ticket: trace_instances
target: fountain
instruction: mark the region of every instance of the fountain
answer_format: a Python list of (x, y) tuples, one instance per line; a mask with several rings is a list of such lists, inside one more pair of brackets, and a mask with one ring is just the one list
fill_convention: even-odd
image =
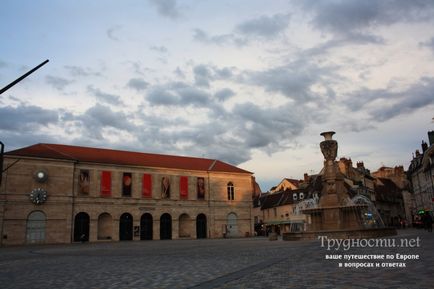
[(396, 235), (396, 231), (394, 228), (378, 227), (368, 227), (365, 221), (364, 215), (367, 210), (368, 204), (364, 202), (355, 202), (350, 199), (347, 190), (344, 185), (344, 178), (339, 172), (336, 160), (338, 146), (337, 142), (331, 138), (335, 133), (334, 131), (320, 133), (326, 139), (320, 143), (321, 151), (325, 159), (322, 180), (323, 181), (321, 195), (317, 206), (301, 210), (302, 213), (308, 215), (308, 222), (306, 227), (306, 231), (295, 233), (283, 233), (283, 240), (315, 239), (319, 236), (326, 236), (330, 238), (350, 239), (351, 238), (371, 238), (385, 236)]

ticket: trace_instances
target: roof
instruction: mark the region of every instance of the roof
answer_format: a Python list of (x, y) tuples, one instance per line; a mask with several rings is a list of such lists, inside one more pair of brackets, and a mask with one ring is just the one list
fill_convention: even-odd
[(27, 157), (45, 158), (67, 160), (81, 162), (105, 164), (150, 167), (205, 171), (253, 174), (253, 173), (239, 168), (235, 166), (218, 160), (202, 158), (169, 155), (146, 153), (88, 147), (57, 144), (50, 144), (41, 143), (8, 152), (4, 155)]
[(281, 206), (293, 204), (297, 202), (297, 201), (293, 199), (293, 194), (295, 193), (299, 194), (300, 193), (304, 193), (306, 196), (306, 191), (303, 189), (299, 189), (295, 190), (289, 190), (281, 191), (273, 193), (266, 193), (262, 194), (260, 198), (259, 198), (261, 209), (262, 210), (276, 207)]
[(303, 180), (299, 180), (287, 178), (284, 178), (277, 186), (273, 186), (270, 190), (271, 193), (276, 193), (276, 192), (288, 189), (294, 190), (299, 188), (300, 184), (303, 183)]

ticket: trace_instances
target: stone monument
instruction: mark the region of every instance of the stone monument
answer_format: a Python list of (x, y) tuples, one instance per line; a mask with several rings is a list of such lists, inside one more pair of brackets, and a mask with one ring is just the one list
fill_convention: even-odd
[(336, 133), (332, 131), (320, 133), (325, 138), (320, 144), (321, 151), (324, 156), (324, 164), (322, 178), (322, 185), (321, 196), (317, 207), (302, 210), (302, 213), (308, 215), (308, 221), (305, 232), (295, 233), (283, 233), (283, 240), (314, 239), (320, 235), (337, 238), (364, 238), (377, 237), (397, 234), (395, 228), (365, 228), (363, 223), (362, 212), (366, 205), (360, 204), (354, 204), (348, 201), (349, 195), (347, 190), (344, 185), (344, 178), (339, 172), (337, 163), (335, 160), (337, 156), (338, 142), (331, 137)]

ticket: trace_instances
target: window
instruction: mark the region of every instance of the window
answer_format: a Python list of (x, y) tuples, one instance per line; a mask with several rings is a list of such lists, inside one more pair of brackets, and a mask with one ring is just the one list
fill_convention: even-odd
[(205, 197), (205, 179), (202, 177), (198, 177), (197, 180), (197, 199), (203, 200)]
[(130, 173), (123, 173), (122, 182), (122, 196), (131, 196), (132, 188), (132, 174)]
[(42, 243), (45, 241), (46, 221), (46, 216), (43, 212), (39, 211), (32, 211), (34, 212), (30, 213), (27, 219), (26, 232), (26, 237), (27, 243)]
[(161, 180), (161, 198), (164, 199), (170, 199), (170, 178), (167, 176), (163, 176)]
[(89, 172), (88, 170), (80, 170), (79, 179), (79, 194), (89, 194), (90, 177)]
[(188, 197), (188, 177), (184, 176), (181, 176), (180, 179), (180, 198), (183, 199), (187, 199)]
[(102, 171), (101, 174), (101, 196), (111, 196), (111, 172), (109, 171)]
[(230, 182), (227, 184), (227, 188), (228, 200), (234, 200), (234, 186), (232, 182)]
[(145, 197), (152, 197), (152, 179), (150, 174), (143, 174), (142, 185), (142, 196)]

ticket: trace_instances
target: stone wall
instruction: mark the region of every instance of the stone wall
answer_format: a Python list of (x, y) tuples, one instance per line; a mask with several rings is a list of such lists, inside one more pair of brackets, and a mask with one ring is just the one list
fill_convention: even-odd
[[(22, 159), (10, 167), (4, 176), (0, 192), (0, 215), (1, 245), (27, 244), (27, 226), (30, 213), (41, 210), (46, 217), (44, 243), (67, 243), (73, 241), (74, 235), (75, 218), (80, 212), (89, 215), (89, 242), (105, 241), (98, 238), (98, 221), (101, 215), (111, 222), (111, 226), (106, 222), (100, 222), (106, 235), (111, 227), (110, 240), (119, 240), (119, 230), (121, 214), (127, 213), (131, 215), (133, 227), (140, 227), (142, 214), (148, 213), (153, 217), (153, 240), (160, 240), (160, 217), (164, 214), (170, 214), (172, 226), (172, 239), (183, 238), (196, 238), (196, 219), (199, 214), (206, 215), (206, 238), (220, 238), (224, 236), (229, 214), (235, 214), (237, 219), (236, 233), (232, 234), (232, 238), (253, 234), (252, 200), (253, 178), (250, 173), (228, 173), (178, 170), (174, 169), (135, 167), (78, 163), (68, 161), (27, 158)], [(45, 203), (37, 205), (30, 202), (29, 193), (36, 188), (46, 189), (49, 197)], [(111, 196), (101, 196), (101, 171), (111, 171)], [(79, 184), (80, 170), (88, 170), (90, 179), (88, 194), (80, 193)], [(152, 178), (152, 196), (142, 197), (142, 174), (150, 174)], [(124, 172), (131, 173), (132, 179), (131, 196), (122, 196), (122, 177)], [(161, 180), (163, 176), (170, 178), (171, 194), (169, 199), (162, 199), (161, 190)], [(180, 176), (188, 177), (188, 198), (180, 198)], [(197, 177), (205, 179), (205, 199), (197, 199)], [(34, 177), (35, 172), (42, 169), (48, 173), (48, 180), (39, 184)], [(234, 200), (228, 200), (227, 189), (228, 181), (234, 184)], [(15, 158), (5, 156), (5, 167), (14, 162)], [(133, 240), (140, 240), (140, 235), (133, 235)]]

